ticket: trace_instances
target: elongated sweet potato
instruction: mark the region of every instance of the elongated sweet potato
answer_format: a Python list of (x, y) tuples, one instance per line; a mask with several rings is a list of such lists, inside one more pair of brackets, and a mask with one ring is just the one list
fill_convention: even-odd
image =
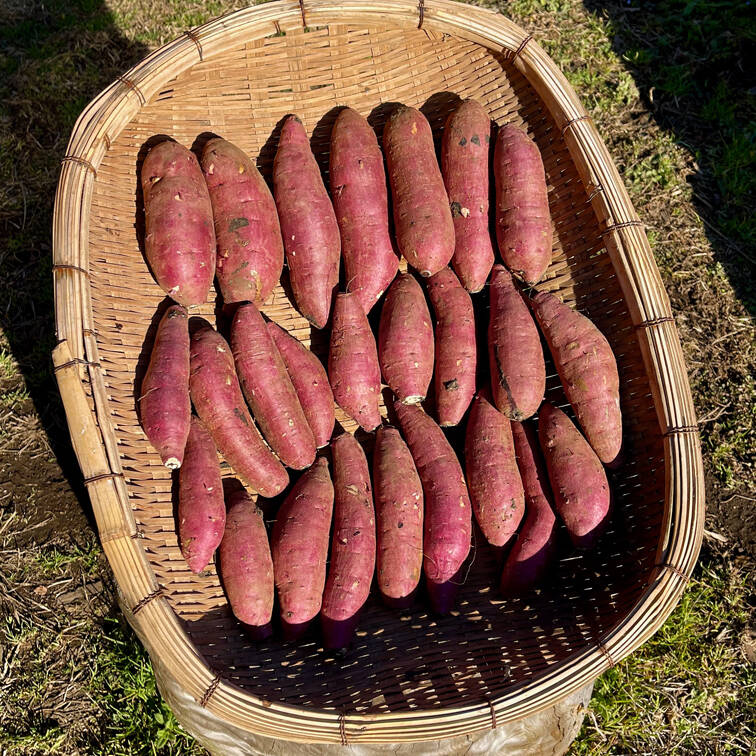
[(482, 391), (474, 398), (466, 427), (465, 450), (465, 466), (471, 501), (476, 519), (487, 541), (495, 547), (504, 547), (515, 534), (524, 514), (525, 506), (523, 487), (516, 461), (510, 421), (490, 403), (490, 396), (487, 391)]
[(541, 402), (545, 391), (545, 362), (537, 327), (522, 296), (516, 288), (508, 271), (502, 265), (494, 265), (490, 286), (490, 314), (488, 333), (489, 360), (493, 398), (497, 408), (512, 420), (521, 421), (533, 415)]
[(456, 455), (439, 426), (417, 405), (407, 405), (397, 401), (394, 406), (401, 426), (402, 433), (410, 449), (423, 487), (425, 503), (423, 548), (424, 554), (423, 564), (429, 596), (434, 610), (442, 614), (448, 612), (453, 605), (460, 577), (458, 573), (469, 553), (471, 540), (471, 505), (466, 482)]
[(265, 497), (271, 497), (281, 492), (288, 483), (288, 474), (281, 463), (264, 443), (247, 409), (235, 370), (231, 348), (222, 336), (200, 317), (190, 320), (190, 395), (195, 408), (226, 461), (249, 486)]
[(532, 424), (513, 422), (511, 426), (518, 466), (525, 494), (525, 518), (516, 540), (505, 562), (500, 581), (501, 592), (506, 596), (515, 596), (524, 592), (539, 582), (555, 556), (557, 541), (556, 518), (553, 509), (553, 499), (536, 432)]
[(329, 568), (323, 597), (321, 617), (325, 643), (328, 648), (343, 648), (350, 643), (357, 625), (359, 612), (368, 597), (375, 568), (376, 550), (376, 535), (375, 516), (368, 464), (363, 450), (358, 441), (350, 434), (343, 434), (331, 442), (334, 492), (334, 519)]
[(312, 431), (316, 445), (319, 449), (329, 443), (335, 424), (334, 399), (325, 368), (315, 354), (310, 351), (297, 339), (271, 321), (267, 323), (268, 330), (275, 342), (298, 397), (308, 423)]
[(273, 169), (274, 195), (281, 225), (292, 291), (298, 310), (317, 328), (323, 328), (328, 323), (333, 292), (339, 281), (340, 235), (335, 215), (303, 125), (295, 115), (289, 115), (283, 123)]
[(143, 163), (140, 175), (145, 211), (145, 256), (157, 283), (174, 300), (184, 306), (197, 305), (205, 302), (215, 273), (216, 249), (211, 200), (198, 161), (192, 152), (174, 141), (164, 141), (151, 148)]
[(175, 469), (181, 466), (190, 423), (191, 405), (189, 394), (189, 337), (187, 312), (181, 305), (172, 305), (166, 310), (159, 323), (147, 370), (142, 381), (139, 402), (140, 421), (149, 441), (158, 452), (164, 465), (170, 469)]
[(264, 437), (284, 464), (295, 469), (304, 469), (314, 462), (316, 451), (315, 440), (283, 360), (262, 316), (253, 302), (239, 306), (232, 320), (230, 340), (238, 377), (244, 394)]
[(622, 420), (619, 399), (619, 378), (616, 360), (607, 340), (590, 319), (566, 305), (549, 292), (541, 291), (531, 299), (531, 306), (548, 345), (567, 397), (588, 440), (602, 462), (610, 466), (618, 460), (622, 443)]
[(237, 619), (245, 625), (252, 636), (257, 639), (268, 638), (272, 632), (271, 620), (274, 600), (273, 562), (262, 512), (240, 483), (237, 488), (228, 491), (226, 495), (227, 508), (225, 528), (219, 550), (219, 565), (224, 588), (232, 610)]
[(373, 456), (373, 475), (377, 538), (377, 580), (384, 602), (393, 608), (405, 608), (412, 603), (421, 577), (423, 558), (423, 523), (424, 501), (422, 485), (410, 452), (397, 429), (390, 427), (380, 427), (377, 432)]
[(544, 167), (538, 147), (523, 130), (513, 124), (507, 124), (500, 129), (497, 136), (494, 153), (494, 173), (496, 189), (496, 233), (499, 251), (505, 264), (514, 275), (531, 285), (537, 283), (541, 279), (551, 260), (552, 246), (552, 231)]
[(566, 526), (573, 544), (580, 549), (591, 548), (607, 526), (610, 503), (610, 489), (603, 466), (591, 447), (565, 413), (548, 403), (544, 403), (539, 412), (538, 428), (540, 445), (545, 457), (549, 478), (554, 495), (556, 510)]
[(411, 273), (405, 273), (398, 276), (390, 286), (383, 303), (379, 325), (378, 348), (380, 366), (384, 380), (401, 401), (408, 403), (416, 403), (424, 400), (432, 378), (434, 361), (434, 339), (430, 315), (422, 289)]
[(356, 292), (366, 315), (394, 278), (398, 269), (398, 260), (389, 234), (387, 185), (382, 154), (374, 132), (365, 118), (351, 108), (344, 108), (339, 114), (333, 126), (330, 144), (329, 179), (335, 212), (341, 235), (341, 246), (348, 291)]
[(429, 278), (427, 284), (428, 292), (435, 315), (435, 351), (434, 384), (437, 416), (441, 427), (457, 425), (461, 420), (475, 393), (477, 353), (475, 321), (472, 301), (453, 272), (448, 267)]
[(271, 536), (271, 547), (276, 589), (278, 594), (281, 618), (285, 637), (295, 639), (303, 635), (311, 621), (320, 612), (326, 576), (326, 562), (334, 499), (334, 491), (326, 459), (320, 456), (294, 485), (278, 513)]
[(338, 293), (335, 299), (330, 341), (328, 364), (328, 375), (335, 402), (366, 431), (372, 431), (380, 422), (379, 404), (380, 388), (380, 370), (375, 339), (366, 316), (356, 295), (352, 293)]
[(201, 163), (212, 204), (217, 245), (216, 276), (225, 304), (252, 301), (259, 305), (268, 299), (279, 280), (283, 266), (284, 252), (278, 215), (273, 197), (266, 183), (253, 162), (244, 151), (224, 139), (214, 138), (207, 142), (202, 153)]
[(452, 265), (464, 288), (471, 292), (480, 291), (486, 282), (494, 261), (494, 254), (489, 227), (489, 161), (491, 122), (488, 114), (481, 104), (474, 100), (466, 99), (447, 118), (443, 134), (441, 164), (444, 181), (449, 199), (455, 232), (455, 246)]
[(193, 573), (201, 573), (211, 560), (222, 538), (226, 519), (226, 509), (224, 501), (220, 466), (215, 444), (203, 424), (196, 416), (192, 416), (185, 452), (185, 462), (179, 473), (178, 534), (180, 547), (185, 560)]
[(431, 276), (449, 263), (454, 251), (454, 228), (447, 195), (436, 157), (430, 124), (419, 110), (401, 105), (393, 112), (385, 126), (383, 140), (392, 195), (395, 233), (399, 249), (411, 266), (418, 270), (422, 277)]

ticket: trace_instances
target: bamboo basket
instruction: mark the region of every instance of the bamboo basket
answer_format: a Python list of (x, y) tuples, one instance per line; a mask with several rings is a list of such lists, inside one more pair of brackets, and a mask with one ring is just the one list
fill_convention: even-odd
[[(63, 161), (54, 214), (54, 282), (58, 344), (53, 356), (72, 439), (96, 516), (99, 534), (129, 616), (182, 688), (213, 715), (247, 731), (300, 742), (373, 743), (430, 740), (470, 733), (526, 717), (584, 686), (645, 642), (670, 615), (691, 573), (701, 544), (704, 493), (699, 438), (685, 367), (670, 307), (644, 232), (606, 148), (564, 76), (531, 36), (499, 14), (445, 0), (303, 1), (282, 0), (229, 14), (195, 29), (150, 55), (100, 94), (79, 117)], [(437, 133), (458, 96), (479, 99), (496, 122), (522, 123), (536, 140), (544, 156), (555, 232), (553, 258), (543, 286), (592, 317), (609, 339), (620, 365), (626, 461), (611, 479), (615, 499), (613, 525), (596, 553), (563, 557), (550, 584), (523, 599), (501, 600), (495, 595), (495, 567), (480, 547), (454, 614), (438, 619), (420, 606), (398, 615), (370, 599), (354, 647), (343, 658), (323, 651), (316, 638), (293, 646), (274, 640), (256, 645), (248, 641), (229, 612), (214, 569), (205, 577), (192, 576), (182, 560), (175, 535), (170, 475), (147, 442), (135, 415), (135, 374), (144, 369), (162, 293), (148, 273), (138, 242), (137, 175), (148, 138), (164, 132), (190, 147), (203, 132), (219, 133), (254, 155), (269, 178), (278, 120), (296, 111), (312, 134), (313, 147), (325, 170), (329, 131), (338, 105), (348, 104), (369, 117), (380, 133), (387, 103), (396, 101), (423, 108)], [(264, 312), (309, 344), (310, 330), (279, 287)], [(550, 376), (547, 397), (564, 404), (555, 376)], [(212, 318), (213, 298), (197, 311)]]

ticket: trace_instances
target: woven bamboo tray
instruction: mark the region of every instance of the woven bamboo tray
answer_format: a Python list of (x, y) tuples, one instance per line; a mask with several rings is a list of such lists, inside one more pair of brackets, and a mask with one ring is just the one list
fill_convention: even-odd
[[(73, 442), (96, 515), (100, 537), (130, 617), (182, 687), (213, 714), (246, 730), (289, 740), (338, 743), (415, 741), (460, 735), (528, 716), (587, 684), (646, 641), (672, 611), (690, 575), (699, 550), (703, 519), (703, 485), (699, 438), (684, 363), (668, 301), (642, 227), (606, 149), (568, 82), (531, 36), (499, 14), (444, 0), (384, 0), (372, 3), (282, 0), (230, 14), (193, 30), (155, 52), (102, 92), (78, 119), (62, 167), (54, 214), (54, 272), (58, 345), (53, 356)], [(481, 546), (452, 616), (435, 618), (421, 606), (397, 615), (370, 601), (354, 647), (343, 659), (324, 652), (315, 638), (299, 644), (249, 643), (230, 614), (214, 570), (206, 577), (191, 576), (176, 545), (170, 476), (144, 438), (135, 414), (135, 373), (144, 367), (162, 294), (147, 270), (138, 242), (137, 174), (148, 138), (164, 132), (190, 147), (203, 132), (219, 133), (254, 155), (269, 178), (277, 123), (286, 112), (297, 112), (313, 135), (313, 148), (324, 166), (335, 105), (348, 104), (368, 116), (380, 132), (388, 101), (423, 107), (437, 133), (458, 97), (474, 97), (485, 105), (494, 121), (523, 123), (539, 144), (545, 163), (555, 230), (553, 260), (543, 286), (592, 317), (609, 339), (619, 361), (627, 462), (611, 476), (615, 505), (612, 528), (596, 553), (578, 556), (565, 552), (549, 585), (523, 599), (504, 601), (496, 597), (494, 566)], [(309, 344), (310, 330), (279, 288), (264, 312)], [(563, 403), (555, 376), (550, 377), (547, 398)], [(213, 318), (214, 298), (197, 311)]]

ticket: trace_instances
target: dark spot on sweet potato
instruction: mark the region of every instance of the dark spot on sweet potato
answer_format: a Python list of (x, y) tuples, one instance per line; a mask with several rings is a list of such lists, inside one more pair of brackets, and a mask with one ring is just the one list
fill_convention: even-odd
[(463, 138), (459, 141), (459, 145), (461, 146), (465, 146), (467, 144), (467, 140), (465, 137), (461, 137)]
[(233, 412), (236, 417), (243, 422), (244, 425), (247, 426), (247, 421), (245, 416), (241, 409), (238, 407), (234, 407)]
[(450, 204), (451, 213), (453, 217), (460, 217), (462, 213), (461, 212), (461, 204), (455, 201)]
[(485, 143), (488, 144), (490, 143), (490, 135), (486, 134), (488, 135), (485, 135)]
[(403, 528), (403, 522), (399, 521), (397, 526), (399, 530), (400, 529)]
[(478, 135), (476, 134), (471, 137), (470, 141), (474, 144), (480, 146), (480, 140)]
[(358, 528), (357, 530), (354, 531), (353, 536), (354, 537), (359, 536), (361, 532)]
[(456, 391), (459, 387), (457, 379), (453, 378), (443, 383), (445, 389), (449, 391)]
[(249, 222), (247, 218), (242, 217), (238, 217), (233, 219), (229, 222), (228, 231), (231, 232), (244, 227), (249, 226)]

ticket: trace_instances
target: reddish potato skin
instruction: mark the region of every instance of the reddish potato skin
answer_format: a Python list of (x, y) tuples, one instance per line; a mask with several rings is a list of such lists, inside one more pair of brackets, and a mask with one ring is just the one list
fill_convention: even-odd
[(455, 275), (448, 267), (429, 278), (427, 284), (428, 293), (435, 315), (435, 351), (434, 384), (436, 407), (439, 423), (443, 427), (458, 425), (465, 413), (475, 393), (477, 354), (475, 321), (472, 300)]
[(534, 141), (521, 129), (513, 124), (507, 124), (500, 129), (496, 139), (493, 162), (496, 191), (496, 233), (499, 251), (505, 264), (514, 275), (530, 285), (537, 283), (542, 277), (551, 261), (552, 245), (552, 231), (545, 172), (540, 152)]
[(333, 293), (339, 279), (340, 235), (333, 207), (329, 198), (303, 125), (295, 115), (288, 115), (283, 123), (273, 168), (273, 189), (281, 226), (292, 291), (298, 310), (317, 328), (323, 328), (328, 321)]
[(487, 541), (495, 547), (504, 547), (515, 534), (525, 512), (525, 504), (523, 486), (517, 466), (510, 421), (491, 404), (488, 392), (481, 392), (474, 398), (466, 427), (465, 454), (467, 481), (475, 517)]
[(335, 424), (334, 399), (326, 371), (318, 357), (306, 348), (302, 343), (276, 324), (271, 321), (266, 324), (269, 332), (275, 342), (298, 397), (314, 438), (317, 447), (321, 448), (329, 443)]
[(250, 158), (241, 149), (221, 138), (213, 138), (203, 148), (201, 164), (212, 204), (217, 245), (216, 272), (219, 287), (225, 304), (252, 301), (259, 305), (269, 298), (281, 275), (283, 264), (284, 252), (278, 215), (273, 197), (265, 181)]
[(483, 288), (494, 262), (494, 254), (489, 227), (489, 160), (491, 123), (488, 114), (481, 104), (474, 100), (466, 99), (448, 116), (444, 129), (442, 142), (441, 165), (455, 230), (455, 246), (452, 262), (454, 270), (465, 289), (470, 292), (478, 292)]
[(492, 393), (497, 408), (511, 420), (521, 421), (533, 415), (542, 401), (545, 391), (545, 363), (538, 330), (525, 301), (515, 287), (509, 272), (502, 265), (494, 265), (490, 286), (490, 310), (488, 335)]
[(249, 486), (267, 498), (282, 492), (288, 483), (288, 475), (284, 467), (265, 444), (250, 415), (244, 400), (236, 373), (231, 349), (225, 339), (204, 320), (196, 317), (190, 325), (190, 395), (195, 408), (226, 461)]
[(470, 498), (462, 470), (455, 453), (438, 425), (416, 405), (407, 405), (397, 401), (394, 405), (404, 437), (412, 454), (423, 488), (425, 504), (423, 549), (424, 555), (423, 564), (430, 599), (434, 610), (441, 614), (447, 613), (453, 605), (462, 566), (469, 553), (472, 527)]
[(422, 401), (425, 397), (433, 375), (434, 355), (434, 338), (430, 315), (422, 289), (412, 274), (405, 273), (399, 275), (390, 286), (383, 303), (379, 326), (378, 349), (380, 367), (384, 380), (401, 401), (411, 403)]
[(259, 641), (272, 635), (271, 621), (274, 599), (273, 563), (262, 512), (244, 489), (240, 488), (226, 495), (227, 509), (225, 529), (219, 550), (219, 565), (224, 588), (232, 610), (237, 619), (244, 624), (252, 636)]
[(431, 127), (424, 115), (416, 109), (400, 105), (391, 115), (384, 129), (383, 141), (392, 195), (395, 233), (399, 249), (410, 265), (424, 277), (429, 277), (448, 264), (454, 251), (454, 227), (446, 191), (436, 157)]
[(230, 337), (233, 356), (243, 392), (265, 439), (284, 464), (295, 469), (304, 469), (313, 463), (316, 452), (315, 440), (283, 360), (260, 312), (253, 303), (246, 303), (238, 307), (232, 321)]
[(622, 442), (622, 421), (619, 398), (619, 378), (616, 360), (607, 340), (590, 319), (565, 304), (548, 292), (539, 292), (530, 300), (534, 314), (548, 345), (567, 397), (588, 440), (602, 462), (612, 466), (619, 460)]
[(368, 321), (355, 293), (338, 293), (335, 299), (328, 362), (328, 375), (334, 398), (338, 405), (366, 431), (372, 431), (380, 424), (379, 401), (381, 382), (376, 343)]
[(284, 634), (287, 639), (294, 640), (302, 636), (312, 620), (320, 611), (326, 576), (326, 562), (334, 499), (334, 491), (326, 459), (320, 456), (294, 485), (278, 513), (271, 537), (271, 547), (275, 582)]
[(528, 590), (540, 581), (555, 556), (557, 541), (556, 518), (553, 508), (553, 499), (543, 459), (539, 447), (537, 434), (532, 424), (514, 422), (511, 426), (518, 466), (525, 494), (525, 519), (515, 542), (504, 564), (500, 584), (501, 593), (505, 596), (517, 596)]
[(198, 305), (205, 302), (214, 277), (216, 261), (216, 245), (211, 201), (198, 161), (192, 152), (174, 141), (164, 141), (151, 148), (143, 163), (140, 175), (145, 211), (145, 256), (157, 283), (170, 297), (183, 306)]
[(351, 108), (344, 108), (338, 115), (331, 134), (329, 164), (329, 176), (334, 208), (341, 235), (341, 247), (348, 290), (357, 294), (364, 311), (368, 313), (394, 278), (398, 269), (398, 260), (389, 233), (388, 210), (388, 194), (382, 154), (376, 136), (366, 119)]
[(423, 556), (423, 517), (424, 501), (422, 485), (410, 452), (397, 429), (390, 427), (380, 427), (377, 432), (373, 456), (373, 475), (377, 538), (377, 581), (384, 603), (393, 608), (406, 608), (412, 604), (421, 577)]
[(191, 405), (189, 394), (189, 336), (187, 311), (181, 305), (172, 305), (166, 310), (159, 323), (147, 370), (142, 382), (139, 409), (141, 423), (149, 441), (158, 452), (164, 465), (170, 469), (175, 469), (181, 466), (190, 425)]
[(185, 463), (179, 471), (178, 530), (180, 547), (185, 560), (192, 571), (198, 574), (206, 568), (222, 539), (226, 520), (226, 508), (224, 503), (221, 471), (215, 444), (200, 419), (192, 415), (185, 453)]
[(350, 434), (344, 434), (331, 441), (334, 493), (334, 519), (329, 568), (322, 603), (321, 619), (325, 643), (328, 648), (343, 648), (349, 645), (357, 625), (359, 611), (368, 597), (375, 569), (376, 549), (376, 536), (375, 515), (368, 464), (363, 450), (358, 441)]
[(547, 402), (540, 409), (538, 428), (540, 445), (545, 458), (557, 512), (565, 524), (574, 546), (580, 549), (591, 549), (607, 525), (610, 502), (610, 489), (603, 466), (591, 447), (565, 413)]

